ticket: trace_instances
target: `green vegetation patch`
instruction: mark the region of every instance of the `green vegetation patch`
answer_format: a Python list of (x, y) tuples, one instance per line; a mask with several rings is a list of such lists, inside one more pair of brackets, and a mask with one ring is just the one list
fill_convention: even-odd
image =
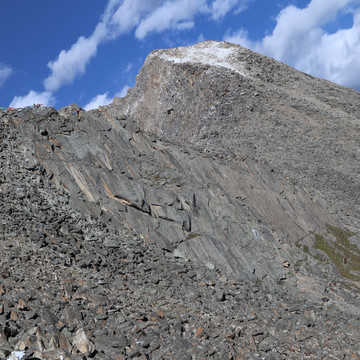
[(328, 225), (327, 227), (330, 233), (334, 234), (336, 241), (327, 240), (324, 236), (318, 234), (314, 234), (315, 240), (314, 248), (323, 251), (329, 258), (343, 277), (355, 281), (360, 281), (360, 250), (354, 245), (350, 243), (348, 239), (356, 234), (346, 230)]
[[(323, 259), (320, 255), (312, 253), (308, 245), (304, 245), (296, 244), (296, 246), (308, 255), (320, 262), (324, 261), (323, 260)], [(315, 234), (314, 234), (315, 237), (319, 235)], [(300, 264), (299, 265), (300, 267)]]

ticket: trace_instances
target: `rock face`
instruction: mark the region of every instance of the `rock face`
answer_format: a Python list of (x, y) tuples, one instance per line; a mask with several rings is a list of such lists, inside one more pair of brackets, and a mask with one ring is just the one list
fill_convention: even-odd
[[(114, 108), (96, 114), (84, 114), (79, 120), (71, 109), (45, 113), (33, 122), (31, 110), (23, 110), (19, 119), (13, 119), (29, 143), (29, 154), (43, 165), (56, 183), (70, 192), (74, 206), (93, 215), (118, 224), (125, 224), (136, 233), (181, 257), (196, 260), (222, 270), (227, 276), (231, 275), (254, 282), (265, 280), (273, 283), (293, 276), (296, 262), (305, 260), (306, 255), (298, 247), (304, 244), (313, 245), (314, 239), (313, 233), (325, 234), (327, 224), (335, 226), (336, 222), (301, 189), (283, 179), (276, 179), (268, 168), (250, 159), (234, 159), (230, 162), (213, 155), (205, 156), (195, 151), (168, 143), (152, 141), (140, 132), (132, 132), (122, 127), (114, 114)], [(314, 272), (310, 266), (303, 269), (306, 274)], [(284, 268), (284, 262), (290, 262), (290, 268)]]
[(212, 153), (241, 157), (246, 156), (268, 163), (271, 168), (306, 188), (312, 198), (354, 230), (359, 228), (359, 197), (360, 189), (359, 152), (360, 110), (358, 105), (360, 100), (359, 92), (304, 74), (274, 60), (252, 52), (237, 45), (209, 41), (190, 47), (155, 51), (150, 54), (138, 76), (135, 88), (131, 90), (125, 101), (118, 98), (117, 102), (122, 108), (124, 114), (137, 120), (141, 129), (167, 140), (182, 143), (188, 143), (200, 149), (206, 149)]
[[(136, 85), (126, 97), (96, 111), (85, 112), (75, 105), (59, 110), (51, 108), (12, 110), (0, 113), (1, 139), (0, 209), (1, 213), (0, 342), (0, 358), (8, 356), (12, 350), (26, 350), (28, 358), (57, 359), (61, 357), (182, 359), (213, 358), (319, 358), (360, 357), (354, 338), (359, 335), (359, 319), (352, 316), (359, 312), (360, 248), (358, 206), (359, 175), (356, 171), (358, 111), (351, 103), (359, 100), (359, 93), (308, 76), (276, 62), (229, 43), (205, 42), (192, 47), (157, 51), (150, 54), (138, 76)], [(336, 146), (338, 156), (330, 156)]]

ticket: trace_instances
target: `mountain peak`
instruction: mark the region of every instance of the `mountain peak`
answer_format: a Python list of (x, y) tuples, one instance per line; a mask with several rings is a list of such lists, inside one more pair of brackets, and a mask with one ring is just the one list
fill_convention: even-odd
[[(360, 224), (358, 160), (360, 93), (307, 75), (232, 43), (204, 42), (190, 47), (156, 51), (150, 54), (138, 75), (136, 86), (123, 98), (115, 99), (113, 104), (88, 112), (73, 105), (60, 110), (35, 107), (0, 111), (0, 163), (1, 251), (0, 318), (4, 320), (6, 335), (0, 357), (7, 358), (13, 348), (28, 338), (26, 357), (55, 358), (81, 355), (102, 358), (249, 358), (253, 356), (283, 358), (323, 358), (325, 353), (333, 358), (352, 358), (359, 349), (353, 339), (359, 338)], [(50, 340), (42, 334), (54, 334)]]
[[(136, 120), (140, 130), (168, 141), (191, 146), (210, 153), (228, 157), (248, 157), (268, 163), (276, 170), (292, 178), (293, 183), (299, 183), (319, 198), (326, 198), (329, 206), (349, 226), (360, 227), (358, 216), (360, 209), (357, 199), (360, 182), (356, 176), (357, 170), (353, 157), (357, 153), (360, 110), (356, 105), (360, 100), (360, 92), (308, 75), (268, 57), (259, 54), (235, 44), (224, 42), (207, 41), (191, 46), (172, 49), (156, 50), (149, 55), (137, 77), (137, 82), (126, 98), (115, 101), (119, 113)], [(343, 178), (351, 179), (348, 185), (344, 186)], [(336, 186), (329, 187), (329, 178)]]
[(153, 51), (148, 58), (150, 60), (154, 57), (158, 57), (163, 60), (169, 61), (175, 63), (182, 63), (199, 64), (226, 68), (245, 76), (245, 72), (243, 64), (238, 59), (239, 52), (244, 53), (245, 49), (239, 45), (233, 44), (226, 42), (206, 41), (191, 46), (183, 47), (179, 47), (171, 49)]

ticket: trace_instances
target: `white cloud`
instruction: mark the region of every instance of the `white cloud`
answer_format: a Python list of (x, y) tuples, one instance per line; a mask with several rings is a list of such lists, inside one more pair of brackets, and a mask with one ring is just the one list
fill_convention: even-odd
[(113, 35), (117, 36), (130, 31), (134, 29), (138, 25), (142, 18), (152, 11), (156, 10), (159, 6), (165, 2), (165, 0), (124, 0), (122, 4), (114, 13), (109, 23), (113, 26), (113, 31)]
[(246, 9), (246, 8), (248, 4), (251, 0), (214, 0), (212, 4), (211, 5), (211, 9), (212, 17), (214, 20), (218, 20), (223, 18), (226, 14), (237, 6), (236, 13), (240, 12)]
[(189, 30), (195, 27), (195, 22), (193, 21), (183, 21), (185, 22), (181, 22), (174, 24), (173, 29), (178, 31), (182, 31)]
[(279, 59), (285, 59), (292, 62), (298, 58), (300, 53), (307, 53), (311, 50), (313, 50), (315, 45), (320, 45), (324, 32), (321, 27), (329, 21), (335, 18), (339, 10), (343, 9), (351, 0), (313, 0), (309, 3), (308, 8), (300, 9), (290, 5), (281, 11), (277, 18), (277, 23), (272, 34), (265, 37), (262, 42), (262, 46), (265, 52)]
[(47, 91), (40, 93), (31, 90), (27, 95), (23, 96), (15, 96), (9, 106), (10, 107), (18, 108), (22, 107), (31, 106), (34, 104), (40, 104), (48, 106), (53, 106), (55, 102), (55, 99), (52, 93)]
[(349, 29), (340, 30), (336, 33), (329, 35), (327, 34), (323, 36), (320, 49), (318, 51), (318, 58), (315, 54), (311, 56), (310, 55), (300, 65), (303, 71), (309, 71), (314, 67), (317, 71), (316, 75), (325, 77), (330, 80), (346, 86), (355, 88), (360, 91), (360, 80), (358, 76), (360, 73), (360, 12), (354, 15), (354, 20), (353, 27)]
[(123, 72), (123, 73), (127, 73), (130, 72), (133, 67), (133, 63), (131, 62), (129, 62), (126, 68)]
[(236, 31), (231, 34), (229, 32), (224, 36), (224, 40), (232, 43), (236, 43), (239, 44), (244, 47), (247, 48), (255, 50), (256, 46), (257, 45), (250, 40), (249, 40), (247, 31), (243, 29), (239, 29), (241, 30)]
[(196, 41), (196, 43), (202, 42), (206, 40), (204, 35), (201, 33), (198, 37)]
[[(103, 94), (100, 94), (91, 99), (89, 103), (84, 106), (84, 109), (86, 110), (97, 109), (99, 106), (111, 104), (113, 100), (113, 98), (108, 96), (108, 92), (107, 92)], [(114, 97), (125, 97), (127, 93), (128, 89), (130, 89), (129, 85), (125, 85), (120, 92), (116, 93)]]
[(0, 87), (4, 84), (7, 79), (12, 75), (13, 71), (11, 67), (7, 65), (1, 64), (0, 62)]
[(44, 81), (46, 91), (54, 92), (64, 85), (72, 83), (78, 77), (85, 73), (87, 66), (92, 58), (96, 56), (100, 44), (118, 37), (135, 29), (135, 37), (142, 40), (152, 32), (162, 32), (168, 30), (185, 31), (193, 28), (195, 24), (195, 17), (200, 14), (205, 14), (214, 19), (219, 19), (236, 7), (240, 10), (251, 0), (148, 0), (109, 0), (102, 16), (93, 33), (88, 37), (80, 37), (69, 49), (61, 51), (56, 59), (47, 63), (51, 73)]
[(93, 34), (88, 38), (80, 37), (76, 43), (68, 50), (62, 50), (55, 61), (51, 61), (47, 64), (51, 71), (51, 75), (44, 81), (44, 86), (47, 91), (56, 91), (62, 86), (66, 84), (72, 83), (76, 76), (83, 74), (91, 58), (95, 56), (97, 52), (97, 48), (101, 40), (104, 39), (106, 33), (106, 29), (101, 22), (96, 28)]
[(110, 0), (102, 16), (93, 33), (87, 38), (81, 37), (67, 50), (62, 50), (58, 55), (57, 59), (48, 63), (51, 73), (44, 81), (45, 90), (53, 92), (57, 90), (64, 85), (72, 83), (76, 77), (84, 74), (87, 66), (92, 58), (97, 55), (98, 46), (105, 41), (116, 38), (120, 35), (133, 29), (139, 22), (143, 13), (151, 10), (164, 0), (150, 0), (146, 1), (138, 0)]
[(348, 0), (312, 0), (305, 9), (301, 9), (294, 6), (289, 6), (280, 11), (276, 19), (276, 24), (271, 34), (256, 42), (249, 40), (246, 32), (242, 30), (225, 36), (225, 40), (235, 42), (288, 64), (300, 70), (335, 82), (343, 85), (360, 89), (360, 78), (354, 75), (360, 73), (360, 7), (353, 14), (353, 27), (346, 29), (340, 29), (336, 32), (331, 34), (325, 31), (324, 26), (331, 21), (335, 20), (341, 11), (345, 11), (349, 5), (358, 4), (358, 1)]
[(67, 50), (62, 50), (54, 61), (49, 61), (48, 66), (51, 71), (49, 77), (44, 80), (45, 89), (52, 92), (58, 90), (61, 86), (72, 83), (76, 77), (84, 74), (87, 66), (92, 58), (96, 56), (99, 45), (104, 42), (115, 38), (134, 29), (137, 38), (144, 39), (150, 32), (160, 32), (168, 29), (179, 30), (187, 30), (194, 27), (193, 19), (196, 14), (208, 11), (207, 0), (201, 0), (197, 1), (189, 0), (126, 0), (122, 1), (118, 0), (110, 0), (103, 14), (99, 23), (92, 34), (87, 38), (81, 37)]
[(100, 94), (95, 97), (87, 104), (84, 107), (85, 110), (97, 109), (99, 106), (106, 105), (110, 104), (113, 100), (113, 98), (108, 97), (108, 92), (107, 92), (103, 94)]
[(115, 96), (120, 97), (125, 97), (127, 95), (127, 91), (131, 88), (129, 87), (131, 86), (125, 85), (119, 93), (115, 94)]
[(87, 66), (92, 58), (96, 56), (100, 44), (104, 42), (118, 37), (135, 29), (135, 36), (139, 39), (143, 39), (153, 32), (161, 32), (167, 30), (171, 30), (182, 31), (191, 29), (195, 26), (194, 19), (197, 14), (207, 14), (216, 20), (222, 17), (236, 6), (242, 6), (252, 0), (204, 0), (123, 0), (110, 0), (108, 3), (99, 23), (92, 34), (88, 37), (81, 37), (67, 50), (62, 50), (56, 59), (47, 63), (51, 73), (44, 81), (46, 91), (54, 92), (64, 85), (72, 83), (78, 77), (85, 73)]
[(201, 13), (208, 12), (207, 2), (204, 0), (193, 1), (195, 0), (176, 0), (172, 1), (167, 1), (148, 15), (145, 19), (141, 20), (135, 32), (135, 36), (139, 39), (143, 39), (151, 32), (161, 32), (168, 29), (179, 29), (184, 28), (189, 29), (189, 23), (192, 28), (193, 24), (192, 21), (196, 14)]

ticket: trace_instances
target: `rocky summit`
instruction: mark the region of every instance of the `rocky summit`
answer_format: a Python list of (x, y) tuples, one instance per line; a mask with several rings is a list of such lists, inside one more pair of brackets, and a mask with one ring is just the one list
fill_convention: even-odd
[(360, 359), (360, 238), (359, 197), (360, 93), (308, 75), (237, 45), (210, 41), (188, 47), (154, 51), (147, 58), (137, 77), (136, 86), (123, 98), (115, 98), (112, 104), (88, 112), (75, 105), (59, 109), (38, 106), (0, 111), (0, 359), (7, 359), (259, 359)]

